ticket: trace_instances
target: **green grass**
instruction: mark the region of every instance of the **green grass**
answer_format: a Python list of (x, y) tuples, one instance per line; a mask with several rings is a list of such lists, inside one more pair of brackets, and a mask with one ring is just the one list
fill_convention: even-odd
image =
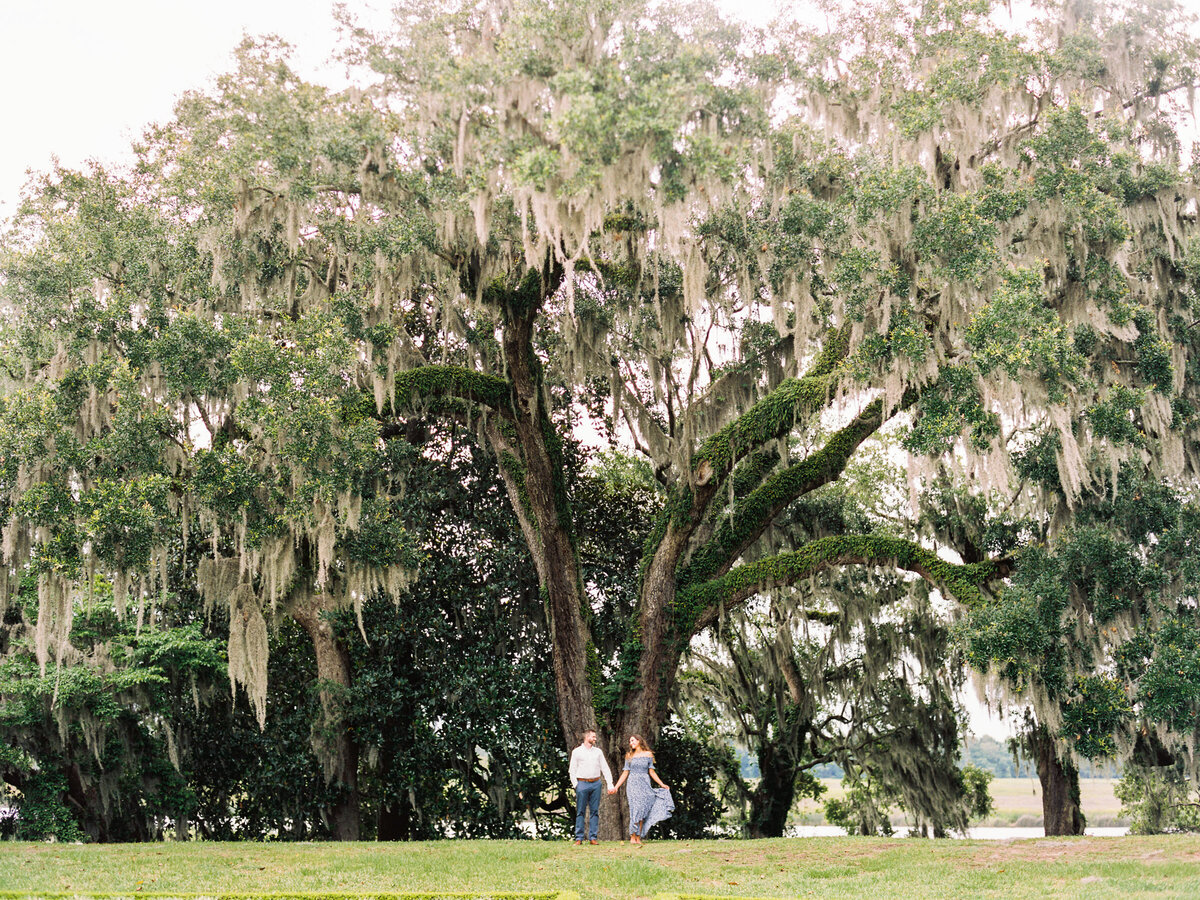
[(92, 897), (107, 893), (128, 896), (179, 896), (296, 892), (354, 895), (433, 892), (471, 893), (572, 891), (589, 900), (634, 900), (672, 895), (784, 898), (1114, 897), (1200, 897), (1200, 835), (1152, 837), (1044, 839), (994, 842), (848, 838), (822, 838), (749, 841), (658, 841), (639, 849), (622, 844), (576, 847), (568, 843), (474, 841), (401, 844), (218, 844), (214, 843), (95, 845), (0, 843), (0, 890), (21, 897), (51, 894)]

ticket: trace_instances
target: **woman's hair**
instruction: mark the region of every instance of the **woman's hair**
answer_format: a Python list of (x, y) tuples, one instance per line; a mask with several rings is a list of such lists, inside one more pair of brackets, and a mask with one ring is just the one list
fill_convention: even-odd
[(632, 734), (629, 736), (637, 742), (636, 747), (628, 750), (625, 755), (628, 758), (632, 757), (636, 752), (641, 751), (649, 752), (653, 757), (653, 753), (649, 746), (641, 736), (636, 734)]

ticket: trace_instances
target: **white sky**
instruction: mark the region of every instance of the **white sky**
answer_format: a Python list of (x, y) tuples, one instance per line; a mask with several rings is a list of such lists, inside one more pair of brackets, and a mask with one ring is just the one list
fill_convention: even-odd
[[(148, 123), (169, 119), (175, 99), (185, 90), (205, 87), (213, 77), (232, 67), (232, 51), (244, 34), (277, 34), (296, 46), (296, 65), (306, 76), (315, 74), (334, 48), (336, 37), (331, 0), (149, 0), (0, 0), (0, 116), (5, 136), (0, 142), (0, 219), (13, 214), (27, 169), (46, 170), (55, 154), (67, 165), (78, 166), (92, 158), (111, 163), (126, 160), (128, 148)], [(378, 21), (389, 3), (354, 0), (347, 5), (369, 21)]]
[[(244, 34), (277, 34), (295, 46), (295, 66), (304, 76), (336, 79), (340, 69), (327, 63), (338, 37), (329, 0), (151, 0), (0, 0), (0, 122), (4, 125), (0, 146), (0, 221), (14, 214), (28, 170), (45, 171), (55, 155), (67, 166), (79, 167), (91, 158), (116, 165), (128, 160), (128, 148), (148, 124), (169, 119), (176, 98), (186, 90), (206, 87), (212, 78), (232, 67), (232, 51)], [(721, 0), (733, 14), (761, 22), (769, 19), (779, 4), (774, 0)], [(979, 735), (1006, 736), (1009, 728), (986, 714), (972, 696), (966, 697), (974, 730)], [(390, 0), (348, 0), (347, 7), (364, 22), (385, 22)]]
[[(296, 47), (295, 63), (301, 74), (312, 77), (320, 71), (336, 45), (337, 30), (332, 16), (333, 0), (112, 0), (0, 0), (0, 122), (4, 125), (0, 149), (0, 220), (14, 213), (27, 169), (46, 170), (55, 154), (67, 166), (78, 166), (93, 158), (110, 164), (127, 158), (128, 147), (149, 123), (169, 119), (175, 99), (185, 90), (204, 87), (212, 77), (232, 67), (232, 51), (243, 35), (276, 34)], [(777, 7), (776, 0), (720, 0), (733, 14), (765, 21)], [(386, 22), (391, 0), (346, 0), (345, 5), (363, 22)], [(326, 74), (336, 76), (340, 69), (326, 66)]]

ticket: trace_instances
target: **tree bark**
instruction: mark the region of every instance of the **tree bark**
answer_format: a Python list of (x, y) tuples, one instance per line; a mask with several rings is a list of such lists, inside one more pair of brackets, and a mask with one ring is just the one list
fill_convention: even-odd
[(551, 421), (539, 362), (533, 348), (534, 325), (544, 300), (557, 288), (562, 275), (551, 267), (543, 274), (530, 269), (520, 287), (506, 294), (503, 347), (510, 390), (511, 438), (494, 422), (488, 429), (488, 438), (500, 460), (504, 483), (536, 566), (546, 605), (553, 649), (553, 666), (561, 726), (567, 747), (577, 746), (583, 732), (596, 728), (592, 685), (589, 679), (591, 644), (585, 617), (586, 604), (570, 508), (566, 494), (564, 465), (555, 427)]
[[(600, 742), (606, 751), (615, 776), (619, 778), (630, 735), (638, 735), (653, 748), (668, 711), (668, 704), (679, 666), (682, 650), (691, 634), (681, 637), (675, 629), (671, 606), (675, 595), (674, 567), (660, 564), (661, 553), (649, 568), (643, 581), (636, 627), (642, 643), (635, 678), (625, 685), (601, 731)], [(628, 840), (628, 806), (623, 790), (618, 798), (621, 803), (602, 808), (601, 824), (601, 840)], [(659, 773), (665, 782), (670, 783), (670, 773)]]
[(1045, 836), (1083, 835), (1086, 822), (1080, 807), (1078, 772), (1072, 764), (1059, 758), (1055, 740), (1044, 726), (1036, 725), (1026, 739), (1034, 757), (1042, 792)]
[(292, 615), (308, 634), (313, 644), (316, 660), (322, 720), (314, 725), (313, 747), (324, 768), (327, 781), (338, 789), (339, 796), (327, 812), (335, 839), (341, 841), (357, 841), (360, 835), (360, 807), (357, 783), (359, 749), (350, 734), (343, 710), (344, 696), (351, 686), (351, 666), (348, 652), (334, 634), (330, 623), (320, 614), (334, 605), (320, 603), (320, 596), (293, 603)]
[(787, 818), (794, 798), (796, 771), (786, 752), (771, 742), (764, 742), (758, 749), (757, 757), (761, 776), (759, 783), (751, 795), (751, 807), (748, 825), (750, 838), (782, 837)]
[[(629, 810), (626, 792), (623, 788), (615, 795), (604, 794), (601, 799), (599, 829), (599, 840), (604, 841), (628, 841)], [(598, 745), (603, 748), (614, 777), (614, 782), (619, 779), (623, 769), (625, 752), (628, 748), (628, 736), (613, 728), (604, 728), (598, 735)]]
[[(63, 768), (67, 783), (66, 802), (75, 807), (78, 812), (81, 827), (88, 835), (93, 843), (107, 843), (111, 840), (103, 807), (95, 787), (85, 788), (82, 775), (78, 765), (74, 763), (68, 763)], [(140, 820), (135, 819), (139, 828), (141, 825)]]
[(377, 819), (377, 840), (382, 841), (406, 841), (412, 839), (412, 832), (411, 811), (402, 800), (390, 800), (381, 805)]

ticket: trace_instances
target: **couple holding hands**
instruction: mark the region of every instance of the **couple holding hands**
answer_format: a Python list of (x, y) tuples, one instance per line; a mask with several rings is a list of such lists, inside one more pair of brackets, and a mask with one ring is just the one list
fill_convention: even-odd
[[(609, 794), (614, 794), (628, 779), (627, 796), (630, 812), (630, 843), (641, 846), (642, 839), (652, 825), (669, 817), (675, 808), (668, 787), (655, 772), (653, 752), (640, 736), (631, 734), (623, 772), (615, 785), (604, 753), (596, 744), (597, 734), (593, 729), (583, 733), (581, 744), (572, 751), (569, 767), (570, 779), (576, 791), (576, 808), (575, 845), (583, 844), (586, 810), (590, 817), (589, 840), (591, 844), (598, 844), (599, 803), (602, 777)], [(651, 779), (660, 787), (651, 787)]]

